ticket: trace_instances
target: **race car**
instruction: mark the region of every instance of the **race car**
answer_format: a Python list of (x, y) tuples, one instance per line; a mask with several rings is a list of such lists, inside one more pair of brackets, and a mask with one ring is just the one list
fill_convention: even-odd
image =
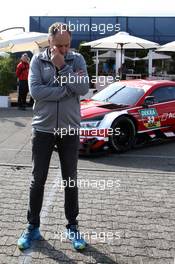
[(89, 153), (110, 149), (118, 153), (127, 151), (138, 144), (144, 144), (149, 141), (165, 138), (175, 137), (175, 81), (157, 80), (139, 80), (120, 81), (111, 84), (96, 94), (91, 99), (81, 100), (81, 113), (80, 144), (80, 153)]

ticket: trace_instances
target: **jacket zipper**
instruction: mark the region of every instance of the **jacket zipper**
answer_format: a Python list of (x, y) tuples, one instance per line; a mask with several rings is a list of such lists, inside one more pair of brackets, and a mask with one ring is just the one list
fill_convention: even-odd
[(58, 117), (59, 107), (59, 102), (57, 100), (57, 104), (56, 111), (57, 109), (57, 114), (56, 127), (56, 131), (60, 131), (57, 129), (59, 129), (58, 125), (59, 125), (58, 121)]
[[(60, 131), (57, 129), (59, 129), (58, 125), (59, 127), (58, 117), (59, 107), (59, 103), (60, 102), (56, 101), (56, 131)], [(55, 66), (56, 77), (57, 79), (59, 75), (58, 70)]]

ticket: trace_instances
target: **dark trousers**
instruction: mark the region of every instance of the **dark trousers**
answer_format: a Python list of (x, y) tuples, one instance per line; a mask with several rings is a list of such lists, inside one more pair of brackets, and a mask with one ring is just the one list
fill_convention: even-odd
[[(68, 221), (68, 225), (74, 224), (75, 225), (78, 223), (76, 219), (78, 215), (79, 211), (78, 200), (77, 175), (77, 163), (78, 159), (79, 139), (79, 135), (66, 135), (62, 137), (48, 133), (36, 131), (34, 131), (32, 138), (32, 159), (33, 163), (32, 178), (30, 188), (29, 206), (28, 211), (27, 218), (29, 223), (37, 227), (41, 226), (40, 225), (40, 214), (42, 206), (44, 192), (44, 188), (47, 177), (49, 166), (50, 161), (54, 146), (57, 145), (61, 165), (62, 179), (67, 184), (64, 190), (65, 194), (65, 201), (64, 205), (66, 218)], [(75, 186), (68, 184), (68, 180), (73, 180)]]
[(29, 89), (28, 86), (28, 81), (26, 80), (19, 80), (18, 96), (18, 107), (25, 107), (26, 105), (26, 100)]

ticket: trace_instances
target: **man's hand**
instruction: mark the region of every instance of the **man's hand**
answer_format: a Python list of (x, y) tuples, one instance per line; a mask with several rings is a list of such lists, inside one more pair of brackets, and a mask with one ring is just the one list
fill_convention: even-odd
[(51, 60), (54, 65), (59, 69), (65, 64), (64, 57), (60, 52), (58, 48), (54, 46), (54, 47), (51, 48)]
[(84, 75), (84, 71), (83, 70), (79, 70), (75, 72), (77, 73), (76, 74), (80, 76)]

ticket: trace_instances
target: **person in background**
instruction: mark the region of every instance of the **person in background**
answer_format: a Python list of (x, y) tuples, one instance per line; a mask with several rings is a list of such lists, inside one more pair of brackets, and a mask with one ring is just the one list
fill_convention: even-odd
[(128, 71), (127, 68), (126, 63), (123, 63), (121, 67), (120, 67), (118, 71), (119, 71), (119, 75), (121, 78), (121, 80), (126, 80), (126, 75)]
[(28, 53), (23, 53), (25, 54), (22, 54), (20, 61), (17, 66), (16, 69), (16, 75), (19, 81), (18, 92), (18, 108), (21, 110), (25, 110), (26, 108), (26, 100), (29, 89), (28, 86), (28, 82), (29, 64), (30, 60), (27, 54)]

